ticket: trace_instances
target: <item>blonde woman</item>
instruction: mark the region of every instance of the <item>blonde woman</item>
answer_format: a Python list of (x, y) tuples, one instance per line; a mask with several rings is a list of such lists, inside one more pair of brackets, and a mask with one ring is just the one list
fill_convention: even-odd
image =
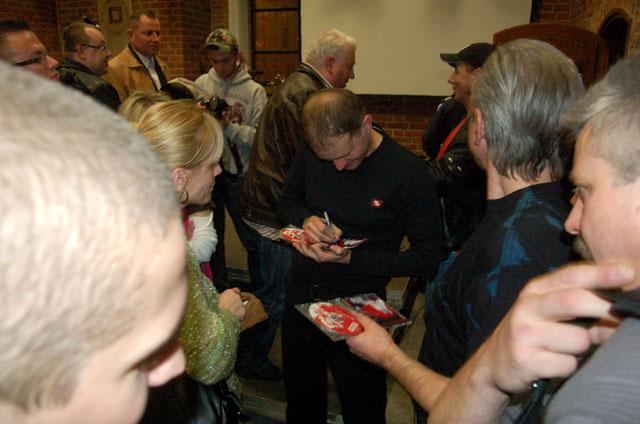
[[(137, 125), (139, 130), (152, 144), (159, 157), (165, 164), (171, 176), (177, 196), (184, 210), (189, 205), (201, 205), (210, 202), (214, 179), (222, 170), (218, 164), (222, 151), (223, 136), (220, 126), (210, 114), (189, 101), (168, 101), (153, 105), (142, 115)], [(188, 305), (179, 335), (187, 360), (187, 374), (196, 381), (209, 385), (220, 382), (232, 374), (235, 360), (240, 320), (244, 319), (246, 311), (237, 288), (229, 289), (218, 295), (211, 281), (201, 273), (196, 257), (189, 251), (188, 272)], [(231, 382), (232, 389), (239, 389), (235, 376)], [(163, 414), (163, 422), (170, 422), (167, 416)], [(159, 409), (167, 408), (160, 404)], [(163, 409), (162, 414), (168, 413)]]

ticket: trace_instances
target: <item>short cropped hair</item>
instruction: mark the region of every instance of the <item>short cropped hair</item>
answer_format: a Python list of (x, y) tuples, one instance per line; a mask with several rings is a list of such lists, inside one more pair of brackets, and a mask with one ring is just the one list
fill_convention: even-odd
[(9, 34), (26, 31), (31, 31), (29, 24), (23, 20), (2, 20), (0, 23), (0, 59), (3, 60), (10, 61), (14, 59), (11, 56), (9, 51), (7, 50), (6, 41)]
[(140, 24), (140, 20), (142, 16), (147, 16), (148, 18), (157, 19), (155, 10), (150, 9), (146, 9), (139, 12), (132, 13), (129, 17), (129, 29), (134, 30), (138, 28)]
[(134, 91), (120, 106), (117, 112), (121, 115), (128, 121), (132, 123), (137, 123), (148, 108), (155, 104), (171, 100), (170, 96), (163, 92), (147, 91)]
[(130, 331), (145, 303), (153, 281), (145, 281), (144, 259), (166, 235), (170, 224), (179, 219), (179, 206), (168, 173), (146, 141), (125, 121), (103, 108), (97, 108), (88, 97), (57, 84), (0, 63), (0, 171), (0, 345), (0, 401), (25, 411), (66, 404), (73, 395), (81, 372), (92, 354), (106, 347)]
[(138, 129), (151, 143), (161, 159), (170, 171), (177, 168), (194, 169), (201, 165), (213, 154), (215, 162), (219, 161), (222, 153), (223, 145), (223, 134), (220, 126), (210, 113), (198, 107), (193, 101), (185, 100), (174, 100), (156, 104), (151, 107), (143, 114), (138, 123)]
[(356, 49), (356, 43), (355, 39), (339, 30), (334, 28), (320, 34), (313, 40), (311, 45), (305, 56), (305, 61), (312, 64), (321, 65), (326, 57), (343, 57), (349, 48)]
[(499, 173), (504, 176), (516, 174), (527, 181), (535, 180), (544, 169), (549, 169), (554, 180), (559, 180), (564, 172), (560, 146), (565, 134), (559, 120), (584, 91), (580, 76), (573, 62), (556, 48), (547, 43), (535, 40), (520, 39), (501, 45), (490, 55), (474, 85), (471, 98), (472, 107), (480, 109), (484, 119), (488, 151), (492, 161)]
[(640, 174), (640, 98), (640, 56), (637, 54), (632, 57), (619, 62), (614, 65), (603, 79), (591, 87), (583, 98), (565, 116), (564, 121), (577, 135), (587, 123), (591, 124), (591, 135), (587, 145), (591, 151), (611, 164), (623, 183), (635, 182)]
[(75, 49), (78, 44), (85, 45), (90, 44), (90, 39), (86, 32), (86, 29), (91, 28), (98, 30), (100, 30), (93, 25), (88, 24), (83, 22), (74, 22), (65, 28), (63, 35), (63, 43), (65, 52), (70, 53), (75, 52)]
[(306, 141), (315, 152), (321, 151), (332, 146), (330, 138), (346, 134), (355, 135), (361, 131), (363, 119), (365, 115), (365, 108), (359, 97), (348, 89), (340, 88), (324, 88), (316, 91), (313, 95), (309, 97), (303, 108), (302, 123)]

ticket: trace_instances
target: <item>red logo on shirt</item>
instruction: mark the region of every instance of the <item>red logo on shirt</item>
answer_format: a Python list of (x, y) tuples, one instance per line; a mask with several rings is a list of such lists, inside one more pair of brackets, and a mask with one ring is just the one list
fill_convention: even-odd
[(384, 204), (383, 200), (376, 198), (372, 198), (370, 202), (370, 206), (374, 208), (378, 209), (382, 208)]

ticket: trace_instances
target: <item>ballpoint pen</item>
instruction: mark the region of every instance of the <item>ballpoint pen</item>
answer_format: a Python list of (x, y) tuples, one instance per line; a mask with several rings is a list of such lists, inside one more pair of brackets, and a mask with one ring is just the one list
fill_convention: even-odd
[(333, 237), (335, 243), (337, 240), (337, 239), (334, 228), (330, 220), (327, 212), (325, 211), (323, 212), (326, 224), (330, 229)]

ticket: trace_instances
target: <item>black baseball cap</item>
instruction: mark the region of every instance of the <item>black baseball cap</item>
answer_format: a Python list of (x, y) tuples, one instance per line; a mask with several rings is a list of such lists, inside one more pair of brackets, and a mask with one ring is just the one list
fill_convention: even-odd
[(475, 68), (481, 67), (490, 54), (494, 51), (494, 45), (487, 43), (475, 43), (466, 47), (457, 53), (441, 53), (440, 58), (445, 62), (453, 66), (462, 63), (466, 63)]

